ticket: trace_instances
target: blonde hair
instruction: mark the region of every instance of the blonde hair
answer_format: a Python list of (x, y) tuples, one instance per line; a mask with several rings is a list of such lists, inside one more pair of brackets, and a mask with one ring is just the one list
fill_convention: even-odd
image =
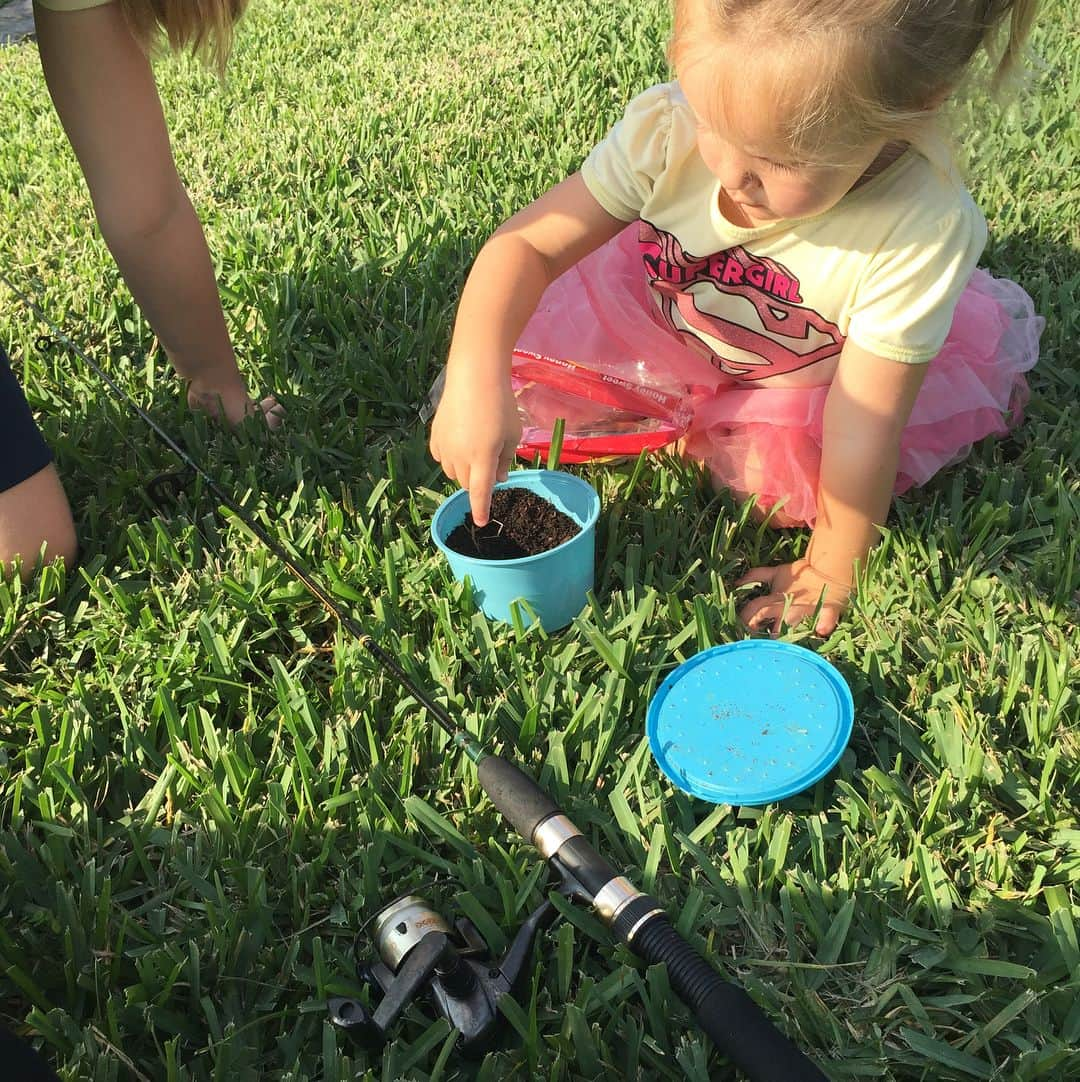
[(234, 26), (245, 10), (248, 0), (120, 0), (121, 9), (134, 35), (144, 49), (149, 53), (162, 37), (172, 51), (187, 49), (211, 63), (219, 72), (223, 71), (231, 49)]
[[(981, 49), (996, 58), (992, 82), (998, 88), (1017, 70), (1040, 0), (675, 0), (675, 26), (668, 54), (674, 64), (692, 56), (694, 62), (708, 62), (708, 43), (737, 46), (737, 93), (744, 101), (751, 92), (745, 72), (753, 64), (769, 66), (767, 92), (781, 104), (788, 145), (805, 161), (837, 158), (873, 140), (910, 140), (956, 89)], [(718, 87), (720, 109), (730, 113), (733, 104)], [(1007, 23), (1007, 36), (1003, 48), (997, 43)]]

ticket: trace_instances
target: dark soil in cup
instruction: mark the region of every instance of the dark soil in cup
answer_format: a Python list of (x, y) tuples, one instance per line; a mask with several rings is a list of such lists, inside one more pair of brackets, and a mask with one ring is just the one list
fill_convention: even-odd
[(447, 546), (460, 554), (486, 560), (506, 560), (539, 554), (554, 548), (580, 533), (580, 525), (547, 500), (524, 488), (511, 487), (496, 490), (492, 497), (489, 523), (483, 527), (476, 527), (470, 511), (463, 523), (452, 531), (446, 540)]

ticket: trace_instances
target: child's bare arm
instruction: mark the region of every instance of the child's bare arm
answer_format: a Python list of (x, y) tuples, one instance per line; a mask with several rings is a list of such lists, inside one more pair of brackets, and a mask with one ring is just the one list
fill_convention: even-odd
[(431, 452), (448, 476), (469, 490), (472, 515), (479, 526), (487, 522), (493, 483), (505, 477), (520, 436), (520, 423), (510, 384), (511, 352), (549, 283), (625, 227), (626, 223), (609, 215), (590, 194), (579, 174), (575, 174), (503, 224), (483, 247), (471, 271), (459, 305), (448, 362), (444, 392), (432, 425)]
[(118, 3), (81, 11), (59, 12), (37, 7), (35, 14), (42, 65), (54, 104), (85, 175), (101, 231), (128, 285), (180, 375), (189, 381), (189, 402), (216, 413), (220, 407), (233, 423), (255, 409), (231, 348), (204, 234), (175, 168), (161, 106), (150, 65), (127, 26)]
[(830, 634), (848, 600), (856, 563), (864, 564), (867, 555), (880, 536), (879, 524), (885, 523), (895, 484), (901, 436), (925, 376), (926, 364), (902, 364), (875, 356), (849, 341), (845, 346), (825, 405), (817, 521), (805, 559), (777, 567), (752, 569), (740, 582), (761, 582), (770, 587), (770, 594), (746, 604), (740, 614), (749, 627), (779, 631), (781, 620), (791, 626), (813, 615), (824, 594), (824, 604), (815, 629), (820, 634)]

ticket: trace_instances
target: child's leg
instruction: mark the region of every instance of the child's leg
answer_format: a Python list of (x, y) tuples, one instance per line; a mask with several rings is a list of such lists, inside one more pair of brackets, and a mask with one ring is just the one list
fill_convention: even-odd
[(51, 463), (37, 473), (0, 493), (0, 567), (6, 569), (15, 557), (20, 557), (22, 578), (28, 579), (33, 573), (42, 545), (46, 546), (44, 562), (61, 559), (70, 564), (74, 562), (77, 550), (75, 530), (69, 505), (55, 466)]
[(0, 348), (0, 573), (5, 572), (13, 559), (20, 556), (23, 578), (29, 578), (37, 562), (42, 545), (46, 544), (45, 561), (63, 559), (70, 563), (75, 559), (77, 544), (70, 508), (52, 459), (52, 455), (34, 420), (28, 404), (4, 354)]

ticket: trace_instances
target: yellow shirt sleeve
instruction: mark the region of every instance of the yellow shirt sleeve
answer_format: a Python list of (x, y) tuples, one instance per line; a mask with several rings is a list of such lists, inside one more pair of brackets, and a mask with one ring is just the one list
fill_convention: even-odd
[(651, 195), (655, 181), (666, 169), (672, 109), (670, 83), (649, 88), (629, 103), (623, 116), (614, 126), (605, 139), (591, 151), (581, 168), (582, 177), (591, 194), (610, 215), (627, 222), (635, 220)]
[(985, 219), (965, 192), (962, 198), (938, 216), (917, 214), (878, 246), (856, 288), (847, 335), (861, 347), (878, 356), (904, 363), (927, 363), (940, 351), (951, 325), (955, 307), (985, 245), (987, 236)]
[(59, 11), (69, 11), (82, 10), (100, 6), (114, 2), (114, 0), (35, 0), (39, 5), (47, 9)]

